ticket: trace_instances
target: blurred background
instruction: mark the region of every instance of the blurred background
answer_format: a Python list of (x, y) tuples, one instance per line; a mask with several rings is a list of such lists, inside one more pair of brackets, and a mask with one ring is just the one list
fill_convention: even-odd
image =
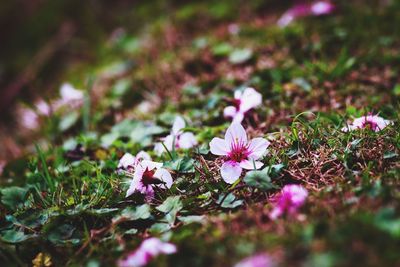
[[(214, 27), (238, 20), (252, 20), (255, 16), (264, 17), (272, 15), (276, 18), (282, 10), (290, 6), (293, 1), (235, 1), (228, 0), (220, 1), (202, 1), (158, 0), (152, 1), (130, 0), (105, 1), (97, 0), (82, 1), (78, 0), (21, 0), (19, 1), (3, 1), (0, 5), (0, 28), (1, 34), (0, 67), (0, 161), (18, 157), (38, 139), (36, 116), (34, 112), (48, 115), (51, 99), (60, 98), (60, 86), (67, 81), (86, 90), (90, 79), (98, 80), (99, 68), (131, 68), (140, 61), (145, 61), (150, 64), (156, 61), (162, 49), (172, 50), (177, 47), (187, 45), (193, 37)], [(46, 127), (53, 122), (47, 120), (43, 123)], [(55, 129), (49, 129), (52, 134)]]
[[(380, 12), (387, 6), (398, 6), (398, 2), (389, 0), (321, 1), (335, 6), (325, 13), (316, 9), (310, 10), (310, 5), (319, 1), (281, 0), (255, 0), (251, 1), (237, 0), (214, 0), (198, 1), (164, 0), (145, 1), (123, 0), (110, 1), (92, 0), (85, 1), (75, 0), (20, 0), (16, 1), (3, 1), (0, 5), (0, 36), (1, 40), (0, 61), (0, 162), (19, 157), (27, 151), (32, 151), (33, 143), (38, 142), (45, 137), (53, 142), (59, 142), (60, 133), (68, 133), (77, 120), (82, 120), (85, 127), (98, 123), (92, 111), (115, 85), (115, 81), (124, 77), (131, 77), (116, 91), (142, 91), (162, 97), (171, 95), (172, 90), (190, 75), (193, 79), (201, 73), (213, 74), (210, 59), (202, 58), (200, 64), (187, 52), (180, 53), (180, 58), (175, 59), (177, 49), (207, 46), (207, 38), (202, 38), (203, 34), (212, 31), (217, 37), (226, 34), (235, 35), (239, 31), (241, 22), (258, 28), (284, 26), (296, 17), (334, 13), (343, 15), (340, 27), (333, 29), (328, 22), (325, 29), (333, 35), (328, 51), (338, 51), (342, 48), (338, 42), (346, 40), (348, 47), (360, 45), (363, 36), (374, 36), (371, 32), (378, 29), (383, 35), (397, 31), (393, 18), (399, 17), (397, 8), (385, 9), (385, 15), (381, 17)], [(59, 107), (80, 99), (85, 103), (87, 114), (93, 114), (89, 122), (85, 121), (85, 116), (75, 115), (64, 110), (64, 115), (49, 119), (49, 115), (60, 114)], [(125, 108), (131, 106), (143, 99), (143, 94), (131, 94), (124, 101)], [(299, 40), (284, 45), (296, 52)], [(162, 65), (160, 59), (167, 59), (181, 64)], [(308, 36), (306, 27), (304, 35), (314, 43), (316, 35)], [(394, 45), (394, 41), (390, 39), (381, 39), (384, 44)], [(372, 44), (368, 45), (372, 52), (380, 43)], [(377, 17), (373, 21), (365, 14), (373, 14)], [(357, 32), (353, 37), (351, 32), (353, 25)], [(218, 51), (225, 51), (228, 47), (220, 46)], [(293, 38), (289, 30), (286, 38)], [(258, 33), (249, 31), (248, 36)], [(315, 29), (319, 26), (311, 24)]]

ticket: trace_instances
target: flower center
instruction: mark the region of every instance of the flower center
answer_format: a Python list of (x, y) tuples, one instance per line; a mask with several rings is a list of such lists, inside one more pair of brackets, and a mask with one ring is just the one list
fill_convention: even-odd
[(177, 149), (181, 148), (180, 147), (179, 143), (180, 135), (179, 133), (177, 136), (176, 134), (174, 141), (176, 150)]
[(228, 155), (228, 156), (231, 160), (236, 162), (240, 162), (247, 159), (249, 154), (248, 147), (244, 142), (240, 141), (237, 141), (231, 145), (231, 150)]
[(154, 177), (155, 170), (149, 170), (147, 167), (143, 174), (142, 179), (142, 183), (147, 186), (148, 185), (156, 183), (158, 179)]
[(378, 128), (378, 124), (373, 121), (369, 120), (366, 119), (363, 124), (363, 126), (362, 124), (363, 128), (369, 128), (374, 131)]
[(239, 99), (233, 99), (232, 102), (233, 102), (233, 106), (235, 107), (238, 112), (240, 109), (241, 100)]

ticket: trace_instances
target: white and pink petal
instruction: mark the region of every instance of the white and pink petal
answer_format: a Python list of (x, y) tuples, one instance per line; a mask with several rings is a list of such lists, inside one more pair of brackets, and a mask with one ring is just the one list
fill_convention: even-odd
[(186, 124), (184, 120), (181, 116), (177, 116), (174, 121), (171, 134), (176, 135), (178, 135), (185, 126)]
[(235, 117), (235, 115), (236, 115), (238, 111), (237, 111), (236, 107), (232, 106), (227, 106), (229, 107), (225, 107), (223, 113), (225, 118), (226, 117), (231, 118)]
[(222, 156), (228, 155), (229, 151), (230, 151), (230, 147), (227, 142), (223, 139), (222, 138), (214, 137), (211, 141), (209, 145), (210, 145), (210, 150), (212, 154)]
[(266, 153), (267, 149), (270, 144), (270, 142), (264, 138), (254, 138), (249, 142), (249, 146), (248, 149), (250, 153), (249, 156), (249, 158), (255, 159), (259, 159), (260, 158)]
[(245, 160), (241, 162), (240, 163), (240, 167), (243, 167), (241, 168), (249, 170), (260, 169), (264, 164), (262, 162), (253, 160)]
[(253, 88), (246, 88), (243, 93), (241, 98), (240, 111), (244, 113), (248, 111), (253, 108), (257, 107), (257, 106), (261, 105), (262, 101), (262, 95), (259, 93)]
[(247, 143), (247, 135), (245, 130), (241, 124), (239, 123), (232, 123), (227, 130), (225, 136), (225, 141), (231, 146), (236, 143)]
[(173, 184), (173, 180), (171, 174), (166, 169), (160, 168), (159, 170), (158, 168), (154, 174), (154, 177), (157, 178), (163, 182), (164, 183), (160, 185), (160, 187), (165, 189), (166, 188), (171, 188), (172, 184)]
[(121, 158), (118, 164), (118, 168), (121, 168), (126, 169), (131, 166), (133, 166), (132, 167), (136, 165), (136, 159), (133, 155), (129, 153), (125, 153)]
[(221, 176), (224, 181), (229, 184), (233, 184), (237, 179), (239, 179), (242, 172), (242, 168), (239, 163), (231, 161), (226, 161), (221, 167), (220, 172), (221, 170)]
[(189, 132), (184, 132), (186, 133), (182, 133), (179, 137), (178, 142), (177, 144), (179, 148), (186, 149), (192, 148), (193, 146), (197, 145), (197, 141), (193, 133)]

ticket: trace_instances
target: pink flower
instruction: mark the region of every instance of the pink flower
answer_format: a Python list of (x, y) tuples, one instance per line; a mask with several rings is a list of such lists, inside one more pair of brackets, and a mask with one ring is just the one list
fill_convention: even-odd
[[(183, 132), (182, 129), (185, 128), (185, 122), (182, 117), (178, 116), (175, 119), (172, 129), (170, 134), (162, 139), (162, 141), (167, 149), (172, 152), (175, 149), (188, 149), (196, 145), (197, 145), (197, 141), (193, 133), (187, 132)], [(162, 143), (156, 143), (154, 148), (155, 152), (159, 155), (166, 151)]]
[(51, 110), (51, 108), (49, 104), (43, 100), (38, 100), (40, 101), (36, 102), (35, 106), (38, 113), (39, 114), (43, 116), (50, 116)]
[(317, 16), (324, 15), (332, 13), (335, 8), (335, 6), (329, 1), (315, 1), (314, 3), (308, 4), (303, 3), (295, 5), (284, 13), (280, 18), (277, 23), (279, 27), (285, 27), (294, 21), (296, 18), (310, 16)]
[(135, 192), (139, 192), (145, 195), (146, 199), (151, 199), (154, 195), (154, 187), (158, 187), (164, 189), (171, 188), (173, 181), (171, 174), (167, 170), (161, 167), (164, 164), (155, 162), (148, 160), (141, 160), (135, 167), (135, 169), (131, 183), (126, 195), (127, 198)]
[(156, 257), (161, 254), (172, 254), (177, 252), (177, 249), (175, 245), (171, 243), (161, 241), (160, 239), (153, 237), (147, 239), (143, 241), (139, 247), (134, 251), (129, 254), (125, 259), (118, 261), (118, 267), (141, 267), (146, 265), (152, 260)]
[(274, 264), (269, 255), (265, 253), (260, 253), (262, 254), (257, 254), (255, 255), (244, 259), (238, 263), (233, 266), (235, 267), (270, 267), (274, 266)]
[(381, 117), (377, 115), (368, 115), (355, 119), (354, 119), (353, 123), (342, 128), (342, 131), (347, 132), (347, 131), (351, 131), (359, 129), (363, 129), (368, 128), (376, 132), (377, 132), (383, 129), (387, 126), (393, 124), (393, 122), (389, 120), (386, 120)]
[(6, 161), (0, 160), (0, 177), (2, 175), (4, 168), (6, 165)]
[(240, 31), (240, 28), (238, 24), (234, 23), (233, 23), (229, 25), (228, 26), (228, 32), (232, 35), (238, 35)]
[(225, 139), (216, 137), (211, 140), (210, 145), (210, 150), (213, 155), (225, 156), (225, 161), (221, 167), (221, 176), (226, 183), (232, 184), (240, 177), (243, 168), (249, 170), (262, 168), (263, 163), (257, 160), (261, 158), (266, 151), (270, 143), (265, 138), (255, 138), (249, 141), (247, 139), (246, 131), (240, 123), (232, 123), (230, 127), (226, 130)]
[(24, 107), (20, 106), (21, 107), (18, 107), (17, 113), (20, 119), (19, 122), (21, 126), (25, 128), (30, 130), (34, 130), (38, 128), (39, 126), (39, 117), (35, 111), (29, 108)]
[(246, 88), (243, 92), (239, 90), (234, 91), (234, 96), (233, 105), (229, 106), (224, 109), (224, 117), (232, 118), (234, 123), (241, 123), (245, 116), (247, 112), (256, 107), (262, 104), (262, 95), (252, 88)]
[(60, 89), (60, 92), (61, 98), (54, 103), (54, 108), (57, 109), (63, 106), (68, 106), (74, 108), (80, 107), (83, 103), (84, 99), (84, 94), (82, 91), (78, 90), (68, 83), (63, 83)]
[(149, 154), (143, 151), (140, 151), (136, 156), (136, 157), (129, 153), (125, 153), (118, 163), (118, 170), (133, 171), (140, 161), (145, 160), (151, 161), (151, 158)]
[(285, 185), (277, 199), (276, 206), (270, 214), (270, 219), (274, 220), (281, 216), (285, 213), (292, 214), (296, 213), (299, 208), (303, 205), (308, 195), (308, 193), (306, 189), (300, 185), (291, 184), (293, 185)]
[(331, 2), (327, 1), (317, 1), (313, 3), (310, 8), (311, 10), (311, 14), (316, 16), (328, 14), (332, 13), (334, 11), (335, 7)]

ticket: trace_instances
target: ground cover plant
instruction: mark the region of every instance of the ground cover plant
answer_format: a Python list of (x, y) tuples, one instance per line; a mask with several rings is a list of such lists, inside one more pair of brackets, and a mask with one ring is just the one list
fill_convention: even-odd
[[(278, 4), (273, 1), (205, 1), (189, 3), (156, 1), (152, 3), (141, 2), (136, 6), (137, 18), (146, 18), (152, 14), (161, 14), (143, 23), (147, 30), (136, 31), (119, 27), (89, 50), (96, 60), (81, 60), (62, 69), (53, 89), (20, 101), (15, 105), (14, 120), (9, 119), (0, 136), (9, 142), (2, 150), (0, 202), (0, 266), (347, 266), (400, 266), (399, 148), (400, 44), (400, 4), (396, 1), (284, 1)], [(119, 10), (122, 22), (130, 16), (125, 10)]]

